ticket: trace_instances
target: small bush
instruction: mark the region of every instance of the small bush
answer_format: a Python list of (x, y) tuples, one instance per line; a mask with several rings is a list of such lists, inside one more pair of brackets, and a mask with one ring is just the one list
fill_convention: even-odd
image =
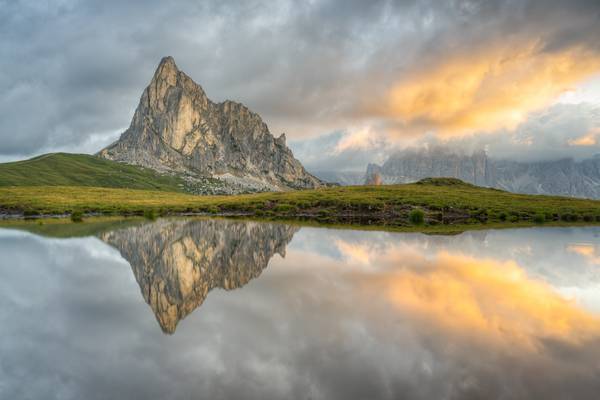
[(594, 217), (590, 215), (585, 215), (583, 218), (584, 221), (586, 222), (590, 222), (594, 221)]
[(331, 211), (326, 209), (323, 209), (318, 211), (318, 216), (321, 217), (327, 217), (331, 215)]
[(533, 217), (533, 221), (536, 223), (544, 223), (546, 219), (545, 215), (543, 214), (535, 214)]
[(41, 214), (37, 211), (33, 210), (24, 210), (23, 214), (25, 218), (26, 217), (28, 217), (37, 216)]
[(74, 222), (78, 223), (83, 221), (83, 213), (80, 211), (75, 211), (71, 213), (71, 221)]
[(286, 213), (294, 212), (296, 211), (296, 207), (292, 205), (288, 204), (278, 204), (274, 209), (275, 212)]
[(484, 221), (488, 219), (488, 211), (485, 209), (476, 209), (471, 213), (471, 217), (476, 219), (480, 221)]
[(157, 217), (155, 210), (151, 209), (147, 209), (149, 210), (144, 210), (143, 217), (150, 220), (155, 220)]
[(309, 208), (313, 205), (308, 201), (300, 200), (301, 201), (297, 201), (296, 204), (298, 208), (303, 209)]
[(507, 214), (503, 212), (501, 212), (498, 217), (501, 221), (506, 221), (507, 217)]
[(561, 215), (561, 220), (566, 221), (575, 222), (579, 220), (579, 215), (575, 214), (567, 213)]
[(424, 217), (425, 215), (423, 211), (419, 209), (413, 209), (409, 214), (409, 220), (412, 224), (419, 225), (423, 223), (424, 221)]

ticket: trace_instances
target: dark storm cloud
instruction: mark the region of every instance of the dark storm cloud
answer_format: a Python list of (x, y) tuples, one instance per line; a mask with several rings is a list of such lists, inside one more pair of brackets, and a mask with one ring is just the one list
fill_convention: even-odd
[(559, 52), (577, 45), (596, 53), (600, 34), (597, 3), (592, 1), (384, 1), (335, 0), (307, 1), (181, 1), (174, 4), (157, 1), (0, 1), (0, 156), (28, 155), (56, 149), (92, 152), (111, 141), (127, 126), (140, 95), (160, 58), (166, 55), (174, 56), (179, 66), (204, 87), (210, 97), (218, 101), (228, 98), (241, 101), (265, 117), (275, 134), (284, 131), (294, 138), (346, 129), (370, 119), (389, 118), (372, 112), (372, 106), (385, 100), (385, 93), (398, 79), (432, 65), (443, 65), (448, 58), (467, 55), (503, 41), (539, 40), (543, 45), (543, 52)]

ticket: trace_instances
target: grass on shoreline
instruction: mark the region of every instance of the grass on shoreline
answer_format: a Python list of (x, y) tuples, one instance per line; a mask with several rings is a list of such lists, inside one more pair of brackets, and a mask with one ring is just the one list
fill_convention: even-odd
[(440, 178), (404, 185), (339, 187), (299, 191), (228, 196), (199, 196), (170, 192), (107, 188), (62, 186), (8, 187), (0, 188), (0, 210), (6, 213), (22, 213), (26, 216), (41, 215), (69, 215), (74, 212), (89, 214), (130, 215), (143, 215), (151, 212), (158, 216), (184, 213), (241, 214), (268, 219), (309, 220), (332, 224), (374, 225), (394, 227), (421, 226), (420, 218), (410, 220), (411, 211), (418, 210), (423, 212), (423, 225), (469, 225), (487, 223), (513, 223), (576, 222), (595, 223), (600, 221), (600, 201), (548, 196), (515, 194), (498, 190), (478, 187), (454, 179)]

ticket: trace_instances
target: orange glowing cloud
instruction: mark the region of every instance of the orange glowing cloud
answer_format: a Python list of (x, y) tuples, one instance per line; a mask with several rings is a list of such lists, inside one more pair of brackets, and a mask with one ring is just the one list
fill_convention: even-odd
[(392, 302), (402, 309), (441, 326), (450, 331), (479, 335), (493, 341), (535, 347), (538, 339), (553, 338), (575, 343), (600, 333), (600, 319), (560, 295), (547, 284), (529, 278), (515, 262), (500, 262), (489, 259), (480, 259), (443, 252), (436, 256), (432, 266), (421, 271), (407, 269), (387, 279), (387, 292)]
[(395, 84), (388, 93), (385, 105), (375, 112), (400, 123), (406, 132), (413, 130), (430, 130), (446, 136), (459, 136), (475, 132), (503, 129), (513, 129), (523, 121), (529, 113), (549, 105), (561, 95), (583, 80), (600, 71), (600, 56), (581, 47), (576, 47), (554, 52), (542, 51), (538, 43), (516, 46), (514, 44), (495, 46), (474, 53), (453, 58), (440, 65), (425, 66), (421, 71), (409, 74)]
[[(516, 262), (476, 258), (458, 253), (443, 251), (425, 254), (422, 249), (410, 245), (386, 250), (382, 252), (357, 245), (342, 246), (339, 241), (335, 246), (346, 255), (346, 264), (361, 266), (358, 272), (354, 274), (354, 282), (365, 291), (363, 295), (371, 299), (383, 296), (404, 315), (454, 337), (467, 337), (509, 348), (516, 346), (533, 352), (542, 339), (560, 340), (575, 345), (600, 335), (600, 317), (584, 309), (575, 301), (566, 298), (545, 282), (530, 277)], [(571, 251), (590, 253), (589, 248), (577, 247)]]
[(569, 140), (568, 143), (571, 146), (595, 146), (597, 143), (597, 139), (600, 134), (600, 127), (592, 130), (584, 135), (576, 139)]
[(567, 247), (567, 251), (580, 255), (586, 259), (592, 264), (600, 265), (600, 256), (597, 252), (595, 246), (591, 244), (587, 244), (583, 243), (584, 244), (572, 244)]

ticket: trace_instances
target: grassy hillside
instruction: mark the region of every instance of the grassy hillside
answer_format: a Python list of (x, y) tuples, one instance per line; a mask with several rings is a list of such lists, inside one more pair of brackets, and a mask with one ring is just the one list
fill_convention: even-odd
[(230, 196), (196, 196), (179, 193), (122, 189), (75, 187), (0, 187), (0, 208), (7, 212), (24, 212), (28, 214), (61, 214), (76, 211), (121, 214), (141, 214), (150, 209), (159, 215), (188, 212), (229, 213), (242, 213), (255, 216), (288, 219), (309, 219), (335, 223), (371, 224), (400, 226), (418, 224), (434, 225), (441, 224), (475, 224), (491, 222), (515, 222), (584, 221), (590, 223), (600, 221), (600, 201), (556, 197), (515, 194), (493, 189), (481, 188), (451, 179), (429, 179), (420, 183), (388, 186), (333, 187), (315, 190)]
[(184, 186), (183, 180), (177, 177), (161, 175), (152, 170), (135, 166), (114, 162), (90, 155), (78, 154), (54, 153), (40, 156), (27, 160), (0, 164), (0, 186), (85, 186), (156, 190), (167, 191), (182, 191)]

